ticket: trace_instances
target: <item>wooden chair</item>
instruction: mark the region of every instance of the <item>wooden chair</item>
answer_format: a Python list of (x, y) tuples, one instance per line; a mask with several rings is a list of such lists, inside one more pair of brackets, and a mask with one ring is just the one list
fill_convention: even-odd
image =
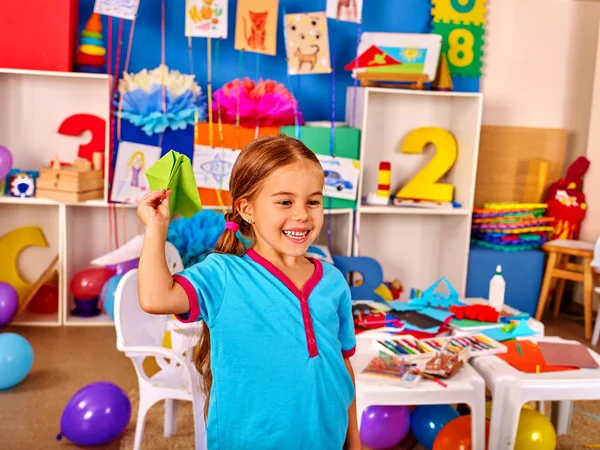
[[(592, 335), (592, 324), (594, 284), (594, 269), (591, 264), (594, 256), (594, 243), (575, 240), (564, 240), (560, 239), (547, 242), (542, 248), (548, 253), (548, 258), (536, 313), (536, 319), (541, 320), (547, 304), (553, 281), (557, 279), (554, 309), (554, 317), (558, 317), (566, 280), (583, 283), (585, 332), (586, 339), (590, 339)], [(578, 257), (584, 259), (582, 264), (571, 263), (569, 259)]]

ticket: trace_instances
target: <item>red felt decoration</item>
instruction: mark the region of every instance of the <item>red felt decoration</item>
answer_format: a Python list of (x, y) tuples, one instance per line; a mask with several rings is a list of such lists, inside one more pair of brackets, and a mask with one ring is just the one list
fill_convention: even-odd
[(547, 194), (547, 216), (555, 218), (554, 225), (554, 229), (551, 239), (577, 239), (578, 237), (581, 223), (585, 217), (587, 208), (585, 201), (585, 195), (582, 190), (583, 182), (583, 178), (589, 167), (590, 161), (582, 155), (569, 166), (566, 176), (551, 185)]
[(89, 114), (76, 114), (69, 117), (62, 122), (57, 133), (70, 136), (79, 136), (85, 131), (90, 131), (92, 136), (88, 144), (79, 145), (78, 156), (93, 162), (93, 152), (105, 152), (106, 141), (105, 137), (106, 124), (105, 120), (97, 116)]
[(454, 314), (457, 319), (461, 320), (465, 319), (478, 321), (482, 322), (497, 323), (499, 318), (499, 313), (492, 307), (488, 305), (484, 305), (476, 304), (478, 305), (458, 306), (451, 306), (450, 312)]

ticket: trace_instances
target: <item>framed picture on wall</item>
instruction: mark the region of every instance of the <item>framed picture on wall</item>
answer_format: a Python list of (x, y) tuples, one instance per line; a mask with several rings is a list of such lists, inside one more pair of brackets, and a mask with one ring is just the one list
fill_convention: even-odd
[(372, 75), (374, 79), (385, 79), (385, 75), (391, 75), (389, 79), (393, 79), (395, 75), (404, 75), (417, 77), (422, 76), (424, 81), (431, 81), (435, 79), (442, 41), (442, 36), (434, 34), (389, 33), (377, 32), (365, 32), (361, 36), (357, 57), (345, 66), (345, 70), (352, 71), (353, 78), (360, 77), (360, 73)]

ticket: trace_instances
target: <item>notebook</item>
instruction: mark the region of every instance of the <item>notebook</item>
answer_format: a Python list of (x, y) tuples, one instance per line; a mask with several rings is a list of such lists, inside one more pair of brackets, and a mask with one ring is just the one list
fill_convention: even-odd
[(590, 353), (587, 347), (578, 343), (565, 343), (543, 342), (539, 342), (538, 345), (542, 353), (544, 359), (547, 364), (554, 366), (563, 366), (583, 368), (596, 368), (600, 367)]

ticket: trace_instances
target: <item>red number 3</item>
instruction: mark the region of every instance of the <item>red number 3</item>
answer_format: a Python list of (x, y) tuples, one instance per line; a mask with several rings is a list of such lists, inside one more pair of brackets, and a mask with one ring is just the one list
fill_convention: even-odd
[(93, 163), (93, 154), (96, 152), (105, 152), (106, 139), (105, 130), (106, 124), (105, 120), (97, 116), (88, 114), (76, 114), (69, 117), (62, 122), (57, 133), (70, 136), (78, 136), (87, 130), (91, 132), (91, 140), (86, 144), (79, 145), (78, 157), (84, 158)]

